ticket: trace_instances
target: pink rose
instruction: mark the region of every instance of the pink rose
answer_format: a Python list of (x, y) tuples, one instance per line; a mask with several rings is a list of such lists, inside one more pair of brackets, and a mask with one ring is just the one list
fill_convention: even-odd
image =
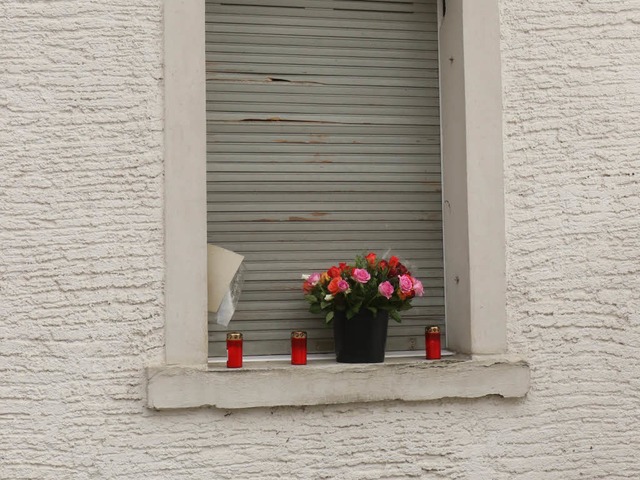
[(406, 294), (410, 293), (413, 288), (413, 283), (411, 277), (407, 275), (402, 275), (398, 277), (399, 279), (399, 286), (402, 293)]
[(348, 290), (349, 288), (349, 283), (345, 280), (342, 279), (338, 281), (337, 286), (339, 290), (339, 291), (343, 292)]
[(391, 284), (390, 282), (386, 281), (379, 285), (378, 290), (380, 294), (388, 299), (390, 299), (393, 294), (394, 290), (394, 288)]
[(416, 295), (418, 296), (422, 296), (424, 293), (424, 289), (422, 284), (419, 280), (415, 279), (413, 281), (413, 289)]
[(352, 273), (352, 277), (358, 282), (364, 284), (365, 284), (369, 281), (371, 277), (367, 271), (368, 270), (355, 268)]
[(319, 281), (320, 279), (320, 274), (318, 273), (312, 273), (307, 280), (308, 283), (315, 286)]

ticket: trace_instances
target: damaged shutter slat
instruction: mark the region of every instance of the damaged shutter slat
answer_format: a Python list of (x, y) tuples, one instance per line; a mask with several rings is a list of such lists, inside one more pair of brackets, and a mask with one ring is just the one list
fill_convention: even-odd
[[(373, 11), (341, 9), (313, 8), (305, 8), (306, 18), (311, 18), (328, 19), (332, 18), (364, 20), (377, 20), (400, 21), (407, 23), (419, 23), (425, 20), (432, 21), (433, 17), (433, 12), (427, 11), (423, 12)], [(221, 14), (241, 14), (251, 16), (274, 16), (273, 7), (266, 7), (251, 5), (232, 5), (222, 4), (215, 7), (217, 12)], [(283, 17), (299, 17), (301, 8), (279, 8), (278, 13)]]
[[(404, 126), (386, 125), (382, 126), (368, 125), (352, 125), (336, 130), (335, 126), (329, 125), (285, 124), (281, 122), (263, 122), (251, 124), (244, 124), (242, 129), (238, 128), (239, 124), (219, 124), (209, 123), (207, 126), (209, 135), (214, 135), (219, 133), (245, 135), (260, 134), (264, 133), (281, 135), (285, 139), (290, 135), (306, 135), (309, 141), (331, 138), (340, 138), (351, 135), (375, 136), (380, 135), (419, 136), (423, 134), (432, 137), (439, 134), (439, 126), (431, 127), (416, 126), (412, 125)], [(405, 143), (400, 138), (399, 143)]]
[(435, 116), (412, 116), (412, 117), (400, 115), (364, 115), (342, 114), (338, 120), (335, 115), (318, 113), (292, 113), (287, 115), (288, 112), (276, 112), (272, 115), (266, 115), (262, 112), (247, 111), (249, 112), (217, 112), (207, 112), (207, 121), (230, 122), (296, 122), (319, 123), (330, 123), (339, 125), (360, 124), (370, 124), (421, 125), (439, 125), (439, 117)]
[(213, 7), (209, 11), (216, 11), (215, 6), (226, 5), (233, 5), (245, 7), (251, 10), (256, 7), (269, 7), (280, 10), (282, 9), (286, 10), (293, 9), (299, 10), (312, 9), (325, 9), (329, 10), (336, 9), (369, 12), (407, 12), (411, 13), (422, 12), (434, 12), (437, 7), (435, 3), (431, 0), (417, 0), (409, 2), (405, 0), (386, 0), (381, 2), (356, 0), (354, 1), (342, 0), (244, 0), (235, 2), (224, 0), (206, 0), (207, 7)]
[(294, 75), (280, 75), (275, 67), (272, 72), (265, 73), (247, 72), (223, 73), (210, 70), (207, 75), (207, 81), (228, 83), (233, 82), (240, 84), (269, 83), (277, 81), (281, 82), (285, 80), (290, 83), (298, 85), (319, 85), (332, 87), (355, 86), (369, 88), (376, 88), (380, 87), (387, 88), (407, 89), (419, 89), (427, 87), (436, 89), (438, 85), (438, 78), (420, 78), (385, 76), (352, 76), (331, 74), (321, 75), (300, 74)]

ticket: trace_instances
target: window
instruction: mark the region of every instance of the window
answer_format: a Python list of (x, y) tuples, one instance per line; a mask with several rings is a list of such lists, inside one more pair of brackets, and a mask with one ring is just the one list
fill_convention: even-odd
[[(503, 199), (499, 22), (497, 0), (447, 0), (447, 11), (439, 30), (441, 68), (444, 230), (449, 347), (474, 357), (460, 363), (454, 361), (431, 368), (427, 362), (358, 366), (333, 365), (301, 369), (294, 367), (248, 369), (238, 375), (207, 369), (206, 259), (206, 193), (205, 174), (206, 142), (204, 48), (204, 3), (200, 0), (167, 0), (164, 4), (165, 36), (165, 171), (166, 278), (165, 365), (148, 368), (148, 405), (153, 408), (175, 408), (215, 405), (227, 408), (267, 405), (299, 405), (397, 399), (416, 400), (449, 397), (476, 397), (485, 395), (524, 396), (530, 383), (526, 362), (501, 355), (506, 351), (504, 212)], [(314, 390), (292, 387), (297, 382), (314, 382)], [(240, 390), (248, 392), (237, 398), (232, 395)]]
[[(424, 350), (424, 326), (439, 325), (444, 332), (444, 292), (437, 18), (437, 0), (398, 2), (327, 0), (276, 0), (265, 3), (258, 0), (206, 0), (207, 158), (208, 241), (244, 255), (247, 268), (244, 289), (229, 329), (243, 331), (245, 355), (289, 354), (291, 330), (307, 330), (310, 353), (333, 352), (332, 331), (318, 315), (311, 315), (300, 291), (300, 274), (321, 271), (340, 261), (348, 262), (365, 249), (381, 253), (390, 250), (407, 262), (425, 285), (425, 296), (413, 300), (414, 309), (403, 313), (403, 323), (390, 322), (387, 351)], [(210, 355), (224, 357), (226, 328), (209, 322)]]

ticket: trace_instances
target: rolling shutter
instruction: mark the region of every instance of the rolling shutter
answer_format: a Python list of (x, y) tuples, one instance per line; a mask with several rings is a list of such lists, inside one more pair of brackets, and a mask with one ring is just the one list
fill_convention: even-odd
[[(228, 329), (244, 332), (246, 355), (289, 353), (290, 331), (300, 329), (308, 331), (310, 352), (332, 351), (332, 332), (319, 316), (310, 314), (301, 291), (301, 274), (324, 270), (340, 261), (351, 262), (356, 254), (371, 251), (381, 254), (389, 249), (404, 261), (425, 286), (425, 296), (414, 301), (414, 309), (404, 313), (401, 325), (390, 320), (388, 350), (424, 349), (424, 326), (444, 324), (441, 180), (436, 0), (401, 1), (393, 0), (206, 0), (208, 241), (246, 255), (247, 272), (242, 297)], [(209, 321), (210, 356), (225, 356), (225, 329)]]

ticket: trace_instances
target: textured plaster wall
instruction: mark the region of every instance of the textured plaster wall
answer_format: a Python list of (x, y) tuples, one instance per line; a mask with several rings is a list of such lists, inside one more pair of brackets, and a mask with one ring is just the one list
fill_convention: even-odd
[(276, 478), (405, 479), (640, 479), (640, 158), (640, 0), (502, 0), (509, 338), (509, 350), (527, 356), (532, 366), (532, 388), (526, 400), (494, 399), (234, 411), (199, 410), (156, 413), (144, 409), (143, 366), (161, 361), (163, 340), (162, 83), (161, 7), (159, 0), (4, 0), (0, 9), (0, 479), (259, 479)]

